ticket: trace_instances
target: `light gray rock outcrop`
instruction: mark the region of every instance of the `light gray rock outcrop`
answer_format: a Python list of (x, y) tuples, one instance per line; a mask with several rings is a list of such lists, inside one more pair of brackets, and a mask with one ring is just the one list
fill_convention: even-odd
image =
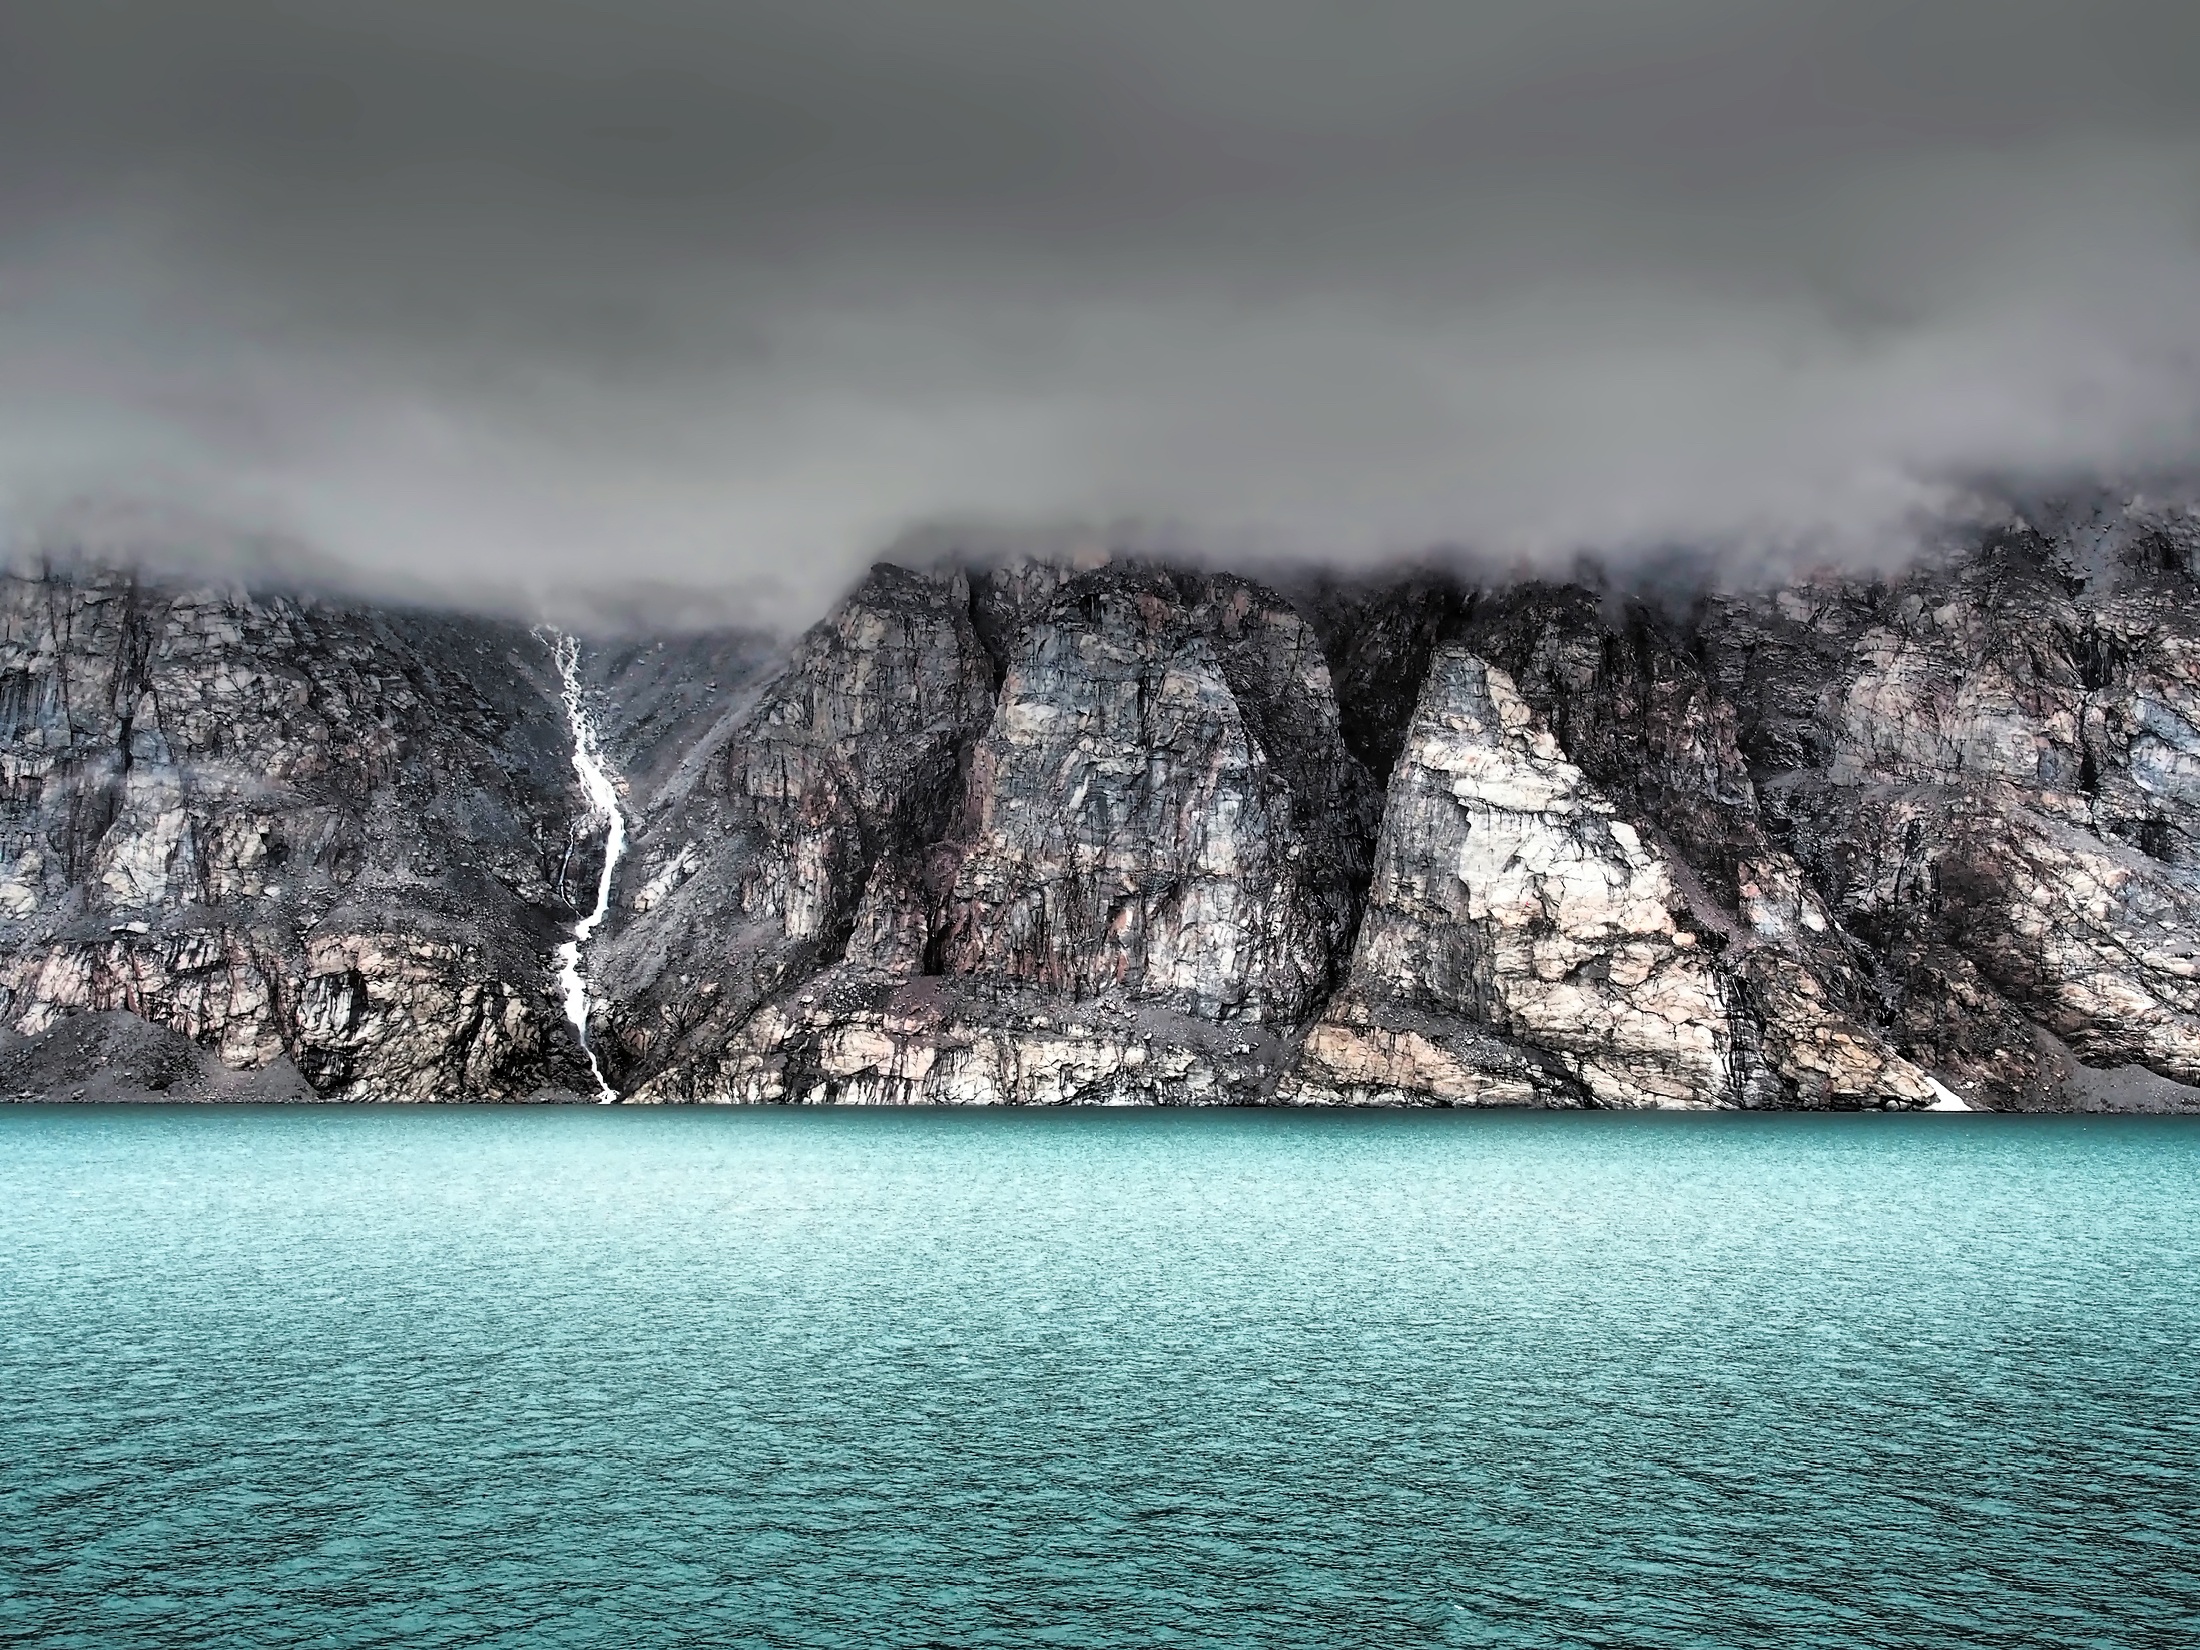
[[(1391, 780), (1378, 861), (1346, 992), (1310, 1038), (1285, 1096), (1301, 1101), (1408, 1100), (1419, 1090), (1452, 1103), (1540, 1098), (1614, 1105), (1736, 1102), (1743, 1091), (1726, 985), (1685, 924), (1686, 906), (1665, 860), (1569, 760), (1506, 675), (1455, 644), (1438, 654)], [(1476, 1029), (1474, 1040), (1448, 1047), (1428, 1031), (1445, 1020)], [(1517, 1045), (1489, 1063), (1489, 1038)]]

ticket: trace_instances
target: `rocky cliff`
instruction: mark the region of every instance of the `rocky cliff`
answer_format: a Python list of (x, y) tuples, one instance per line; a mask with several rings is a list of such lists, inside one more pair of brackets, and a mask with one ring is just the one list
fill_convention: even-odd
[(54, 1033), (69, 1016), (125, 1011), (184, 1037), (232, 1071), (284, 1067), (311, 1093), (362, 1099), (500, 1098), (586, 1087), (543, 962), (571, 912), (563, 891), (581, 826), (549, 652), (524, 629), (427, 613), (366, 610), (236, 590), (167, 587), (129, 573), (35, 571), (0, 580), (0, 1025), (21, 1037)]
[[(1600, 584), (1480, 586), (1443, 574), (1257, 581), (1133, 561), (876, 568), (826, 620), (785, 649), (736, 633), (592, 643), (587, 698), (622, 784), (631, 845), (588, 958), (594, 1050), (627, 1099), (898, 1103), (1223, 1102), (1783, 1107), (2183, 1105), (2200, 1096), (2200, 517), (2134, 502), (2037, 510), (1889, 577), (1646, 598)], [(0, 660), (0, 750), (7, 765), (0, 1014), (15, 1032), (49, 1036), (66, 1015), (128, 1009), (239, 1069), (288, 1061), (314, 1092), (348, 1097), (497, 1098), (585, 1087), (548, 975), (601, 842), (574, 787), (554, 665), (541, 639), (508, 626), (230, 593), (159, 592), (107, 575), (13, 581)]]

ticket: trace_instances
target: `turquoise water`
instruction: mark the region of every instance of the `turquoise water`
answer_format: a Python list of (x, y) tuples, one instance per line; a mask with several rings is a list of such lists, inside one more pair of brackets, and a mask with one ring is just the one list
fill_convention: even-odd
[(19, 1108), (0, 1111), (0, 1642), (48, 1645), (765, 1646), (2191, 1646), (2200, 1629), (2200, 1125), (2130, 1119), (1215, 1114), (857, 1114)]

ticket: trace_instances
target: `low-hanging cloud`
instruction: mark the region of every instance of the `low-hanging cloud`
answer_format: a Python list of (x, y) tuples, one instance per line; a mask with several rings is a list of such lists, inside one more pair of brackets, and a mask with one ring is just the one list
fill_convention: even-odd
[(2200, 19), (2180, 3), (1503, 0), (1498, 4), (1204, 0), (1113, 4), (504, 0), (76, 0), (0, 19), (0, 493), (18, 538), (83, 518), (231, 523), (305, 543), (375, 578), (511, 600), (571, 585), (700, 584), (759, 618), (803, 619), (870, 554), (926, 521), (1127, 523), (1189, 545), (1353, 559), (1458, 545), (1512, 560), (1697, 545), (1744, 554), (1886, 558), (1914, 522), (1960, 508), (1980, 478), (2123, 474), (2185, 467), (2200, 448)]

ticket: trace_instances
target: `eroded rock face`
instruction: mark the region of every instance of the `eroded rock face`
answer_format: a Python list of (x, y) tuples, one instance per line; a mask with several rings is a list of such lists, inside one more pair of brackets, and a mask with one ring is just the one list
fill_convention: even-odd
[(240, 1071), (289, 1062), (318, 1092), (358, 1099), (512, 1098), (573, 1081), (574, 1046), (549, 989), (547, 955), (571, 909), (555, 886), (577, 823), (546, 650), (521, 629), (425, 614), (375, 613), (312, 601), (160, 586), (115, 573), (6, 577), (0, 592), (0, 1024), (38, 1035), (73, 1013), (124, 1010), (180, 1033)]
[(742, 1066), (737, 1048), (745, 1026), (778, 991), (839, 963), (851, 948), (895, 947), (895, 901), (923, 902), (921, 858), (959, 806), (967, 749), (991, 712), (993, 665), (973, 626), (968, 578), (879, 566), (833, 615), (802, 638), (779, 667), (733, 693), (719, 717), (701, 729), (656, 787), (631, 798), (635, 830), (611, 925), (590, 958), (599, 992), (615, 1005), (597, 1032), (616, 1084), (668, 1096), (720, 1093)]
[(1656, 847), (1701, 952), (1712, 956), (1732, 1015), (1734, 1100), (1745, 1106), (1842, 1106), (1923, 1104), (1942, 1095), (1883, 1035), (1868, 977), (1872, 960), (1835, 924), (1802, 867), (1768, 833), (1742, 743), (1742, 715), (1702, 668), (1700, 633), (1638, 604), (1617, 604), (1580, 588), (1530, 585), (1478, 600), (1460, 630), (1468, 645), (1502, 665), (1599, 792)]
[(1681, 919), (1687, 910), (1665, 860), (1569, 760), (1505, 674), (1455, 644), (1438, 654), (1392, 776), (1379, 858), (1346, 994), (1286, 1093), (1301, 1100), (1388, 1099), (1422, 1086), (1445, 1101), (1522, 1100), (1524, 1053), (1507, 1051), (1484, 1081), (1480, 1048), (1453, 1049), (1457, 1070), (1446, 1069), (1423, 1025), (1453, 1020), (1556, 1058), (1536, 1092), (1608, 1105), (1738, 1103), (1743, 1087), (1725, 984)]
[(1278, 600), (1239, 580), (1199, 581), (1187, 592), (1159, 573), (1133, 572), (1080, 579), (1023, 632), (971, 769), (970, 816), (957, 843), (940, 950), (940, 973), (1036, 983), (1077, 1001), (1106, 995), (1173, 1007), (1206, 1021), (1289, 1024), (1311, 1016), (1331, 988), (1353, 917), (1353, 894), (1365, 878), (1361, 817), (1365, 777), (1343, 748), (1323, 656), (1311, 628)]
[[(2122, 508), (2012, 531), (1890, 581), (1834, 583), (1663, 609), (1568, 585), (1475, 590), (1427, 571), (1392, 583), (1311, 582), (1288, 599), (1244, 581), (1144, 567), (1017, 567), (919, 578), (932, 619), (886, 646), (899, 663), (881, 676), (843, 652), (851, 680), (954, 682), (957, 709), (912, 716), (857, 814), (875, 820), (859, 854), (818, 833), (813, 886), (839, 890), (829, 943), (787, 952), (788, 923), (713, 891), (682, 919), (696, 955), (763, 945), (782, 961), (738, 991), (642, 969), (639, 998), (696, 1027), (634, 1063), (641, 1097), (872, 1102), (1200, 1099), (1237, 1102), (1807, 1106), (2058, 1105), (2072, 1097), (2072, 1059), (2191, 1075), (2191, 789), (2199, 772), (2188, 519)], [(667, 833), (628, 896), (632, 955), (651, 956), (663, 887), (689, 875), (707, 832)], [(766, 694), (712, 734), (726, 752), (775, 749)], [(854, 625), (882, 597), (874, 580), (833, 625)]]
[(2196, 592), (2191, 570), (2200, 530), (2187, 512), (2126, 506), (2051, 513), (1882, 586), (1807, 586), (1711, 610), (1700, 635), (1723, 692), (1741, 708), (1766, 829), (1785, 845), (1856, 958), (1864, 989), (1902, 1049), (1974, 1098), (2000, 1104), (2060, 1104), (2069, 1074), (2058, 1039), (2097, 1065), (2141, 1064), (2180, 1082), (2193, 1080), (2195, 865)]
[[(1370, 786), (1342, 743), (1318, 638), (1282, 600), (1244, 581), (1113, 566), (1084, 572), (1028, 565), (928, 579), (882, 570), (797, 651), (797, 674), (833, 698), (872, 696), (850, 719), (904, 718), (890, 743), (867, 735), (850, 743), (849, 760), (898, 763), (829, 790), (804, 818), (829, 821), (842, 796), (857, 801), (859, 867), (817, 875), (845, 901), (825, 943), (803, 944), (776, 889), (798, 884), (802, 859), (738, 828), (705, 860), (692, 824), (647, 828), (642, 887), (615, 945), (673, 1035), (661, 1039), (628, 1011), (621, 1025), (640, 1097), (968, 1102), (1157, 1099), (1259, 1100), (1271, 1092), (1283, 1064), (1276, 1037), (1312, 1018), (1342, 972), (1374, 827)], [(730, 764), (779, 742), (776, 687), (740, 711), (722, 736)], [(919, 624), (876, 633), (863, 616), (887, 592)], [(682, 892), (659, 904), (652, 863), (674, 865), (693, 856)], [(767, 890), (757, 909), (734, 903), (750, 926), (720, 925), (728, 887)], [(888, 669), (846, 637), (891, 635)], [(830, 853), (831, 828), (801, 833), (803, 853)]]

